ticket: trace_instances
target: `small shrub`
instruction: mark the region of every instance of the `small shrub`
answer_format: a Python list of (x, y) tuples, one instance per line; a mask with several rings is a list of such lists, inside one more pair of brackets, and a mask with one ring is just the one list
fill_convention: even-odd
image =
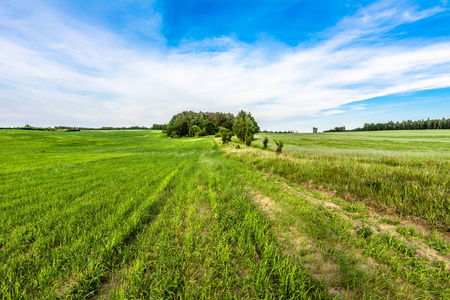
[(248, 135), (245, 140), (246, 146), (250, 146), (252, 142), (253, 138), (252, 136)]
[(239, 144), (234, 148), (239, 149), (240, 149), (240, 145)]
[(263, 141), (263, 148), (267, 148), (267, 147), (269, 140), (267, 136), (266, 136)]
[(192, 125), (194, 126), (191, 126), (188, 132), (188, 136), (191, 137), (197, 136), (198, 132), (202, 131), (201, 130), (201, 128), (196, 125)]
[(231, 137), (232, 139), (233, 134), (230, 130), (226, 129), (225, 130), (221, 130), (221, 136), (223, 144), (225, 144), (231, 142)]
[(227, 142), (231, 142), (231, 140), (234, 135), (234, 134), (230, 129), (227, 134)]
[(275, 141), (275, 143), (277, 146), (276, 152), (279, 153), (283, 152), (282, 151), (282, 149), (284, 145), (283, 146), (283, 141), (279, 140), (280, 141)]
[(222, 143), (225, 144), (228, 142), (227, 132), (225, 131), (226, 132), (222, 132), (221, 135)]
[(195, 136), (197, 137), (206, 136), (207, 134), (206, 130), (205, 129), (201, 129), (201, 130), (197, 132)]

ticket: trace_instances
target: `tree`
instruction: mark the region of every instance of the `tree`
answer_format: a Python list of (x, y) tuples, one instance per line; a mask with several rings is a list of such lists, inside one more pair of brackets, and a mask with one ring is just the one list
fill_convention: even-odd
[(218, 130), (217, 125), (212, 122), (208, 120), (204, 120), (202, 126), (203, 126), (202, 128), (206, 130), (207, 135), (211, 135), (215, 134)]
[(317, 127), (313, 127), (313, 133), (317, 133), (318, 132), (318, 128)]
[(253, 121), (252, 120), (251, 116), (242, 110), (241, 110), (236, 117), (234, 121), (233, 127), (233, 131), (238, 139), (243, 142), (247, 140), (245, 138), (250, 137), (252, 141), (255, 131), (255, 125)]
[(258, 133), (260, 132), (260, 128), (253, 116), (252, 116), (250, 112), (249, 111), (248, 115), (252, 122), (253, 122), (254, 128), (254, 130), (255, 128), (254, 133)]
[(226, 121), (225, 123), (224, 121), (223, 127), (227, 129), (232, 130), (233, 124), (231, 121)]

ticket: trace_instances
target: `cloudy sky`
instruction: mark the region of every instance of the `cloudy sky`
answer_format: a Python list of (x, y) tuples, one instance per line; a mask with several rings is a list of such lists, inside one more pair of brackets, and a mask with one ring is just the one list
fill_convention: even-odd
[(445, 0), (405, 0), (367, 1), (345, 0), (290, 0), (282, 1), (222, 0), (208, 1), (192, 0), (141, 1), (135, 0), (1, 0), (0, 5), (0, 126), (22, 126), (26, 124), (37, 126), (150, 126), (154, 123), (167, 123), (174, 114), (185, 110), (230, 112), (235, 114), (240, 110), (250, 111), (263, 129), (308, 132), (315, 126), (321, 131), (338, 126), (357, 127), (366, 122), (380, 122), (450, 117), (450, 4)]

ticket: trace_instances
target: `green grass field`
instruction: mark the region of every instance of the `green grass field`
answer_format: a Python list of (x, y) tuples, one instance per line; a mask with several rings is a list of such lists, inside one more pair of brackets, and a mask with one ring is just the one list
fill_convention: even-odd
[[(450, 297), (449, 177), (450, 131), (268, 135), (270, 149), (260, 149), (263, 135), (258, 135), (253, 147), (236, 149), (236, 141), (223, 146), (214, 138), (168, 139), (158, 131), (103, 131), (51, 132), (0, 130), (0, 294), (2, 299), (159, 299), (163, 298), (212, 299), (320, 299), (373, 298), (383, 299), (426, 298), (445, 299)], [(285, 140), (284, 152), (278, 156), (273, 150), (273, 139)]]

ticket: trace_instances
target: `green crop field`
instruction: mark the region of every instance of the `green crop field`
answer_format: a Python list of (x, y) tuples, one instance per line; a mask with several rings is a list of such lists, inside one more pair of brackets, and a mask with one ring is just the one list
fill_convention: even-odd
[[(262, 149), (262, 133), (250, 148), (235, 141), (225, 145), (212, 137), (169, 139), (159, 131), (95, 131), (61, 132), (0, 130), (0, 298), (5, 299), (268, 299), (344, 299), (348, 298), (401, 299), (450, 299), (450, 130), (312, 134), (269, 134), (269, 149)], [(282, 154), (275, 153), (274, 139), (285, 141)]]

